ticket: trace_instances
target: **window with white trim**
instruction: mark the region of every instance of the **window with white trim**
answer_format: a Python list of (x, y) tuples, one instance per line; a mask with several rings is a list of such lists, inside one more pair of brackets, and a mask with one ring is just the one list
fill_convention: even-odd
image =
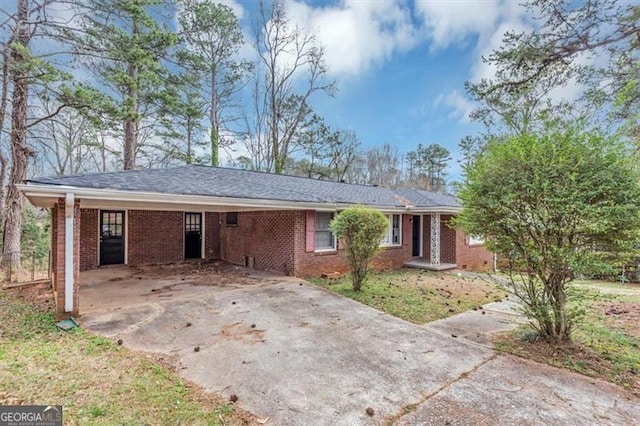
[(334, 233), (330, 230), (329, 225), (334, 216), (335, 212), (325, 212), (317, 211), (315, 215), (315, 251), (331, 250), (335, 250), (336, 246), (336, 239)]
[(481, 245), (485, 242), (483, 237), (481, 236), (469, 236), (468, 239), (468, 245), (472, 246), (475, 245)]
[(381, 245), (390, 246), (394, 246), (401, 245), (401, 225), (402, 221), (401, 218), (402, 216), (398, 214), (391, 214), (386, 217), (388, 217), (389, 223), (386, 234), (383, 239)]

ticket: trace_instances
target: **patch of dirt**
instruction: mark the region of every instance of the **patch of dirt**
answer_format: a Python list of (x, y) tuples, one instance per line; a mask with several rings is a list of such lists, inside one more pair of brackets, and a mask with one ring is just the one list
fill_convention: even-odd
[(565, 369), (571, 370), (590, 377), (600, 378), (622, 386), (637, 396), (640, 396), (640, 371), (630, 371), (616, 372), (612, 362), (604, 358), (591, 349), (577, 343), (571, 342), (552, 343), (543, 341), (527, 341), (519, 339), (509, 332), (496, 335), (494, 341), (501, 351), (505, 352), (541, 363)]
[(257, 284), (265, 281), (257, 278), (251, 277), (247, 269), (221, 261), (211, 262), (196, 262), (190, 261), (168, 264), (162, 264), (139, 266), (135, 267), (133, 273), (127, 278), (138, 279), (155, 279), (172, 278), (177, 276), (182, 277), (182, 282), (169, 285), (156, 290), (156, 292), (170, 291), (174, 286), (184, 284), (199, 286), (211, 286), (224, 287), (230, 285), (238, 285)]
[(225, 324), (222, 328), (221, 335), (225, 338), (231, 340), (240, 340), (245, 343), (254, 344), (265, 342), (264, 333), (265, 335), (265, 330), (256, 329), (254, 324), (249, 327), (241, 323), (234, 323), (232, 324)]
[(593, 305), (594, 309), (597, 309), (599, 314), (604, 318), (607, 325), (613, 328), (621, 330), (630, 335), (635, 337), (640, 338), (640, 314), (640, 302), (616, 301), (610, 301), (606, 302), (598, 302)]
[(6, 290), (13, 292), (31, 304), (46, 311), (55, 311), (55, 302), (52, 288), (50, 283), (43, 283), (40, 284), (22, 287), (10, 290)]
[(453, 303), (459, 303), (458, 300), (472, 300), (489, 299), (489, 301), (501, 301), (506, 299), (507, 294), (502, 290), (497, 288), (493, 285), (479, 278), (474, 278), (456, 275), (457, 274), (446, 274), (420, 273), (412, 279), (407, 279), (407, 284), (418, 284), (423, 287), (435, 289), (435, 291), (440, 297), (452, 299)]

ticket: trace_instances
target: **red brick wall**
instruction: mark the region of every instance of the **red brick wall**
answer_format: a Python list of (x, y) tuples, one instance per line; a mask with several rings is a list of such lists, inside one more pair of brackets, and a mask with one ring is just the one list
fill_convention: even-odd
[(294, 273), (294, 230), (297, 221), (304, 212), (288, 211), (264, 211), (260, 212), (238, 212), (238, 226), (226, 226), (226, 214), (221, 214), (223, 222), (220, 229), (221, 239), (221, 259), (235, 264), (244, 265), (245, 256), (255, 257), (255, 269), (275, 271), (290, 275)]
[(51, 260), (52, 274), (55, 275), (55, 267), (57, 264), (57, 238), (58, 216), (59, 212), (58, 205), (57, 202), (51, 209), (51, 229), (50, 240)]
[(450, 222), (453, 217), (452, 215), (441, 215), (440, 236), (441, 258), (441, 262), (455, 264), (457, 259), (456, 252), (456, 230), (452, 227)]
[(173, 262), (182, 260), (184, 256), (183, 238), (184, 239), (183, 219), (184, 213), (179, 211), (162, 211), (128, 210), (127, 246), (128, 254), (128, 264), (132, 265)]
[[(441, 263), (456, 263), (456, 230), (450, 227), (450, 221), (453, 216), (451, 215), (441, 215), (440, 224), (440, 259)], [(431, 250), (431, 215), (425, 214), (423, 217), (423, 259), (430, 262)]]
[(431, 245), (431, 215), (423, 215), (423, 254), (422, 258), (426, 260), (426, 261), (430, 261)]
[(482, 245), (474, 245), (470, 246), (468, 243), (468, 239), (462, 231), (458, 230), (456, 236), (457, 266), (458, 269), (470, 270), (474, 271), (489, 270), (493, 269), (493, 253), (488, 250)]
[[(346, 262), (344, 249), (339, 242), (337, 251), (329, 252), (322, 252), (318, 253), (305, 251), (306, 231), (306, 217), (305, 212), (299, 212), (297, 219), (295, 230), (296, 247), (295, 268), (295, 275), (305, 277), (331, 273), (336, 272), (341, 273), (345, 273), (349, 271), (349, 267)], [(402, 215), (402, 245), (398, 247), (385, 247), (372, 263), (373, 268), (378, 269), (393, 269), (402, 267), (404, 262), (411, 257), (412, 230), (410, 221), (411, 215)]]
[[(335, 272), (348, 273), (344, 250), (339, 243), (337, 251), (318, 253), (306, 251), (306, 211), (264, 211), (260, 212), (239, 212), (238, 217), (238, 226), (226, 226), (224, 213), (205, 213), (205, 259), (223, 259), (232, 263), (243, 265), (247, 256), (254, 257), (256, 269), (275, 271), (291, 275), (312, 276)], [(183, 241), (184, 237), (183, 212), (129, 210), (127, 214), (128, 230), (128, 263), (132, 265), (181, 261), (184, 256)], [(481, 246), (469, 246), (462, 232), (449, 228), (446, 224), (452, 217), (443, 215), (441, 229), (441, 262), (456, 263), (459, 268), (472, 270), (491, 269), (493, 255)], [(80, 241), (79, 266), (81, 270), (96, 268), (99, 262), (98, 243), (98, 211), (93, 209), (82, 209), (77, 229)], [(411, 215), (402, 215), (402, 246), (385, 248), (374, 261), (373, 266), (378, 269), (401, 268), (405, 260), (411, 259), (412, 227), (410, 221)], [(52, 209), (52, 265), (64, 265), (64, 258), (58, 259), (60, 250), (64, 250), (64, 228), (58, 233), (58, 226), (64, 227), (64, 199), (61, 205)], [(429, 260), (430, 232), (430, 215), (425, 215), (423, 221), (424, 259)]]
[(208, 260), (216, 260), (221, 258), (220, 251), (220, 222), (220, 214), (212, 212), (205, 213), (204, 226), (205, 250), (204, 257)]
[(99, 225), (99, 211), (96, 209), (81, 209), (80, 240), (81, 251), (80, 254), (80, 271), (98, 268), (99, 264), (99, 251), (98, 247), (99, 241), (98, 229)]

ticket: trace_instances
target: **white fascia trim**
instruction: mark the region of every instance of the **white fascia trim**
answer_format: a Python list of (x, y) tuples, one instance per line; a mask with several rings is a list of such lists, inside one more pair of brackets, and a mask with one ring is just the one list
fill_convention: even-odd
[(462, 207), (440, 206), (436, 206), (434, 207), (429, 207), (427, 208), (419, 207), (412, 210), (412, 213), (417, 215), (420, 214), (429, 214), (433, 213), (450, 214), (456, 214), (462, 212)]

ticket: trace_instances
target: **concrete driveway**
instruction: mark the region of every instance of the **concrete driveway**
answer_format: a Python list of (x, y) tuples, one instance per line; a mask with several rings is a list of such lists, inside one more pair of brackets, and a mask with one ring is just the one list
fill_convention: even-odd
[[(199, 384), (210, 391), (239, 396), (239, 402), (250, 411), (276, 425), (339, 424), (347, 425), (392, 423), (405, 424), (634, 424), (640, 416), (640, 401), (616, 386), (531, 362), (495, 354), (492, 350), (470, 341), (406, 322), (296, 279), (266, 275), (249, 275), (239, 268), (208, 275), (163, 274), (119, 268), (95, 271), (83, 275), (81, 294), (82, 324), (88, 329), (123, 342), (128, 348), (161, 354), (178, 368), (182, 376)], [(368, 406), (375, 410), (372, 417), (365, 412)]]

